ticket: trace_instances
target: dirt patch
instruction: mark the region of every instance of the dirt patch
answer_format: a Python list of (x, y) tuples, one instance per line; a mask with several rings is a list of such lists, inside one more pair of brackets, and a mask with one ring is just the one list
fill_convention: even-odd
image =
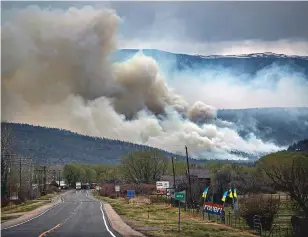
[(141, 225), (143, 224), (137, 221), (134, 221), (125, 216), (121, 216), (121, 217), (125, 223), (126, 223), (130, 226), (135, 230), (138, 231), (143, 231), (141, 232), (148, 231), (153, 231), (164, 230), (164, 228), (159, 227), (147, 226)]
[(138, 197), (132, 198), (129, 200), (129, 204), (135, 204), (139, 205), (144, 204), (151, 204), (151, 202), (150, 198), (142, 196)]

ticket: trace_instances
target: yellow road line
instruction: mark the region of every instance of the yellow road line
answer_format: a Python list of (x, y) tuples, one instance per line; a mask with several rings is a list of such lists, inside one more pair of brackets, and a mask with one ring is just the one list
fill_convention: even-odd
[(61, 224), (59, 224), (50, 229), (46, 231), (39, 235), (39, 237), (42, 237), (48, 234), (48, 233), (61, 226)]

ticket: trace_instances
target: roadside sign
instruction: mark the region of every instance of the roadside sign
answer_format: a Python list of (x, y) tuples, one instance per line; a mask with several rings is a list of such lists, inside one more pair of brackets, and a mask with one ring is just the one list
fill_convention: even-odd
[(127, 190), (127, 193), (126, 198), (129, 199), (135, 197), (135, 190)]
[(224, 206), (219, 204), (209, 203), (210, 202), (205, 202), (204, 205), (204, 212), (211, 214), (218, 215), (220, 216), (221, 215), (224, 208)]
[(185, 201), (185, 191), (181, 192), (175, 192), (175, 200), (184, 201)]
[(157, 181), (156, 183), (156, 187), (157, 191), (159, 189), (164, 189), (169, 188), (169, 181)]
[(115, 190), (116, 192), (120, 192), (120, 186), (119, 185), (115, 185)]

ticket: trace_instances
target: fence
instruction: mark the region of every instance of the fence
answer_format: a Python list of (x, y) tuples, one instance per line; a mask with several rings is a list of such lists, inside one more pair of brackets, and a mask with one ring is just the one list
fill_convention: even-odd
[(223, 213), (222, 211), (222, 215), (217, 215), (206, 213), (197, 209), (187, 209), (188, 212), (195, 217), (200, 216), (203, 220), (212, 221), (217, 223), (222, 224), (238, 229), (247, 231), (252, 233), (257, 236), (268, 237), (293, 237), (294, 235), (290, 219), (292, 215), (276, 215), (275, 218), (280, 219), (284, 219), (285, 221), (284, 223), (274, 224), (272, 225), (270, 230), (264, 230), (262, 227), (262, 216), (254, 216), (253, 221), (253, 226), (249, 226), (245, 218), (239, 215), (234, 215), (233, 211), (227, 207)]
[(261, 236), (268, 237), (290, 237), (294, 236), (293, 230), (291, 226), (282, 226), (278, 224), (274, 224), (271, 229), (270, 231), (263, 231), (261, 234)]

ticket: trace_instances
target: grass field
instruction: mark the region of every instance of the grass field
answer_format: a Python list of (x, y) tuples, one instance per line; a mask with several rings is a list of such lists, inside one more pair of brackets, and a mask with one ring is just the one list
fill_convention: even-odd
[(53, 198), (58, 194), (47, 194), (49, 195), (42, 196), (39, 198), (35, 200), (29, 200), (21, 204), (17, 205), (9, 205), (5, 207), (1, 208), (1, 222), (3, 222), (12, 219), (17, 218), (25, 212), (31, 211), (37, 208), (50, 202), (51, 202), (52, 198)]
[(110, 203), (117, 213), (122, 217), (124, 221), (138, 231), (148, 236), (155, 237), (172, 237), (170, 236), (178, 237), (182, 236), (197, 237), (238, 237), (255, 236), (248, 232), (236, 229), (223, 225), (214, 222), (216, 221), (202, 220), (201, 214), (186, 212), (182, 208), (181, 213), (181, 231), (178, 233), (178, 208), (172, 206), (168, 204), (161, 203), (143, 204), (129, 204), (125, 199), (113, 199), (102, 197), (97, 197)]

